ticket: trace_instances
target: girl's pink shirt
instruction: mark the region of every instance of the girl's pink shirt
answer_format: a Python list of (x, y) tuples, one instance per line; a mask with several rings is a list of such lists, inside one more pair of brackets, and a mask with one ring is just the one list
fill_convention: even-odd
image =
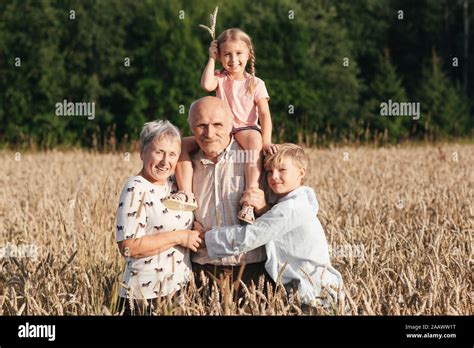
[(216, 71), (215, 75), (218, 81), (218, 85), (216, 91), (216, 96), (222, 99), (227, 103), (231, 110), (233, 115), (233, 127), (238, 128), (250, 126), (258, 126), (258, 115), (257, 102), (262, 99), (270, 99), (264, 81), (257, 77), (255, 77), (256, 87), (252, 95), (247, 95), (247, 87), (251, 78), (251, 74), (246, 74), (246, 79), (241, 81), (231, 79), (227, 72)]

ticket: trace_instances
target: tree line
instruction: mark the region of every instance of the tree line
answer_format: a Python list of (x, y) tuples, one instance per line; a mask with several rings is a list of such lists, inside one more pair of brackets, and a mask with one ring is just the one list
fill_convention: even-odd
[[(61, 1), (57, 0), (0, 1), (0, 146), (49, 148), (62, 145), (109, 148), (134, 143), (144, 122), (160, 118), (168, 119), (182, 129), (185, 135), (191, 134), (186, 121), (188, 108), (192, 101), (207, 94), (199, 86), (200, 77), (207, 60), (210, 35), (197, 25), (208, 24), (209, 15), (218, 5), (217, 33), (231, 27), (240, 27), (252, 37), (256, 54), (256, 75), (264, 80), (270, 95), (270, 105), (274, 127), (274, 141), (301, 142), (309, 146), (334, 142), (381, 142), (394, 143), (406, 140), (472, 138), (474, 123), (472, 99), (474, 68), (469, 69), (474, 47), (468, 24), (473, 22), (473, 4), (466, 0), (380, 0), (348, 1), (326, 0), (234, 0), (230, 1), (112, 0)], [(94, 103), (95, 117), (58, 117), (55, 106), (64, 101)], [(420, 109), (420, 117), (381, 115), (382, 103), (412, 103)]]

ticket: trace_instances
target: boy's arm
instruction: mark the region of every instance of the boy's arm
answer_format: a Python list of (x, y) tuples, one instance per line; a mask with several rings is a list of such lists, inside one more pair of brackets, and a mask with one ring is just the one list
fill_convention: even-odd
[(279, 146), (272, 143), (272, 123), (268, 101), (268, 99), (264, 98), (258, 101), (257, 104), (259, 119), (262, 128), (263, 150), (265, 155), (269, 153), (272, 154), (277, 152)]
[(272, 209), (257, 219), (253, 225), (242, 226), (238, 225), (226, 227), (215, 228), (205, 233), (205, 241), (207, 248), (208, 255), (211, 260), (232, 255), (236, 255), (255, 249), (284, 234), (289, 232), (301, 224), (304, 220), (297, 211), (294, 200), (288, 200), (275, 205)]

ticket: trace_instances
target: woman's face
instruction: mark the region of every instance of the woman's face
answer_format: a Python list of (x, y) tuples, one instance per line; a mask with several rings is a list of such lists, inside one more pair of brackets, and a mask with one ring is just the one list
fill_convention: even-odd
[(154, 138), (139, 155), (143, 162), (143, 168), (141, 174), (145, 179), (154, 184), (164, 185), (169, 177), (174, 173), (181, 149), (181, 141), (172, 140), (166, 137), (162, 137), (161, 139)]

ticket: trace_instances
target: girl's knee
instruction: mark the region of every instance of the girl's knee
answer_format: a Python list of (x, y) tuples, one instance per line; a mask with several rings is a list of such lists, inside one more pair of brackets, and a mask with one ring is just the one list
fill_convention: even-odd
[(248, 149), (261, 150), (263, 146), (262, 136), (261, 136), (260, 132), (259, 132), (255, 130), (248, 130), (246, 131), (242, 131), (236, 134), (238, 135), (237, 139), (239, 143), (244, 149)]

